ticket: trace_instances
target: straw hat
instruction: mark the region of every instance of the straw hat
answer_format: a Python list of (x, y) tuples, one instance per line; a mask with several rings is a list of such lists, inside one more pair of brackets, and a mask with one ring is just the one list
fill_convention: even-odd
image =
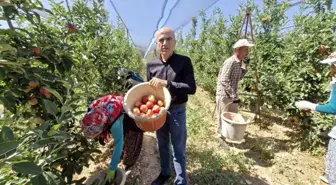
[(251, 47), (255, 45), (251, 43), (246, 39), (239, 39), (234, 45), (233, 47), (234, 49), (246, 46), (249, 47)]

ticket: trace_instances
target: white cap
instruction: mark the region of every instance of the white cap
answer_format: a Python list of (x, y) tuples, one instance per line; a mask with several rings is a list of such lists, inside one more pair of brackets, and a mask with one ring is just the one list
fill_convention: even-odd
[(246, 39), (240, 39), (234, 44), (233, 48), (235, 49), (236, 48), (245, 47), (243, 46), (251, 47), (255, 45), (251, 43)]
[(328, 58), (327, 59), (320, 61), (320, 63), (325, 64), (329, 64), (330, 65), (336, 63), (336, 51), (332, 53), (328, 56)]

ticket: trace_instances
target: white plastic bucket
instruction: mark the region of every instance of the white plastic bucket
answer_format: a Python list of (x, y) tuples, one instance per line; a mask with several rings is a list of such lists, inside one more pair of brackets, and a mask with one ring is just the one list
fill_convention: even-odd
[(247, 125), (252, 122), (250, 121), (252, 120), (245, 120), (243, 116), (237, 113), (228, 112), (224, 112), (221, 116), (222, 124), (222, 128), (221, 132), (224, 137), (232, 141), (239, 142), (243, 140)]

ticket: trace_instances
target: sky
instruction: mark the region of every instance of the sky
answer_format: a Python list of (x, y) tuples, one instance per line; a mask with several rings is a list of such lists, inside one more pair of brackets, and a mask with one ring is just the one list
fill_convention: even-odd
[[(238, 12), (239, 4), (248, 2), (245, 0), (143, 0), (139, 1), (133, 0), (105, 0), (105, 9), (109, 11), (111, 20), (114, 25), (117, 21), (117, 15), (119, 14), (129, 31), (132, 40), (134, 44), (142, 49), (146, 49), (152, 46), (150, 50), (155, 47), (154, 40), (154, 34), (157, 29), (163, 26), (168, 26), (175, 30), (183, 25), (181, 30), (184, 34), (189, 30), (191, 26), (190, 22), (192, 17), (198, 16), (200, 9), (205, 10), (206, 15), (211, 15), (215, 8), (220, 8), (225, 18), (229, 18), (229, 15), (236, 15)], [(299, 10), (299, 6), (295, 6), (287, 11), (287, 15), (290, 19)], [(42, 0), (43, 5), (48, 9), (51, 8), (47, 0)], [(254, 0), (255, 4), (262, 7), (262, 0)], [(6, 23), (0, 21), (0, 27), (7, 27)], [(336, 8), (336, 0), (333, 0), (333, 8)], [(291, 4), (300, 1), (298, 0), (290, 0)], [(61, 0), (54, 0), (57, 2), (61, 2)], [(112, 5), (113, 2), (114, 8)]]

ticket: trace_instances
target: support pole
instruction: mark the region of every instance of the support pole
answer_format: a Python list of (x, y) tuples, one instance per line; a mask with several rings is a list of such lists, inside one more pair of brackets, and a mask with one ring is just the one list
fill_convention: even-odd
[[(257, 94), (256, 109), (257, 107), (257, 116), (255, 122), (259, 122), (259, 126), (261, 130), (260, 112), (260, 108), (261, 96), (259, 89), (259, 85), (258, 68), (258, 59), (256, 54), (256, 50), (257, 49), (253, 48), (254, 57), (256, 65), (255, 70), (255, 74), (254, 74), (256, 82), (255, 85), (255, 90)], [(238, 37), (238, 39), (240, 39), (242, 34), (242, 31), (245, 24), (245, 26), (244, 38), (248, 38), (247, 37), (248, 26), (250, 26), (250, 30), (253, 44), (254, 42), (254, 38), (252, 22), (251, 15), (251, 8), (247, 7), (246, 12)]]

